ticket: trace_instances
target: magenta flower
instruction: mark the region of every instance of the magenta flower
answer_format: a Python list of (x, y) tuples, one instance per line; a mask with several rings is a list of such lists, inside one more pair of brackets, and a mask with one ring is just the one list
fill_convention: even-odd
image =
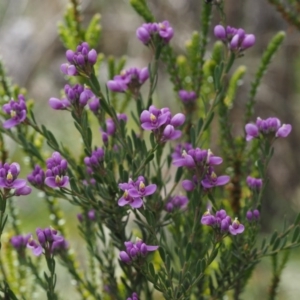
[(39, 165), (35, 165), (35, 167), (33, 171), (27, 176), (27, 180), (34, 186), (40, 188), (44, 185), (45, 177), (45, 173)]
[(7, 103), (3, 105), (2, 110), (11, 117), (7, 120), (3, 123), (3, 128), (9, 129), (25, 121), (27, 113), (27, 109), (26, 105), (25, 98), (21, 93), (16, 101), (12, 100), (11, 100)]
[(131, 68), (127, 70), (123, 70), (120, 75), (116, 75), (113, 80), (109, 80), (107, 83), (107, 87), (112, 91), (117, 92), (125, 92), (128, 88), (131, 92), (135, 93), (139, 90), (142, 84), (149, 78), (149, 75), (148, 68), (146, 67), (142, 69), (135, 68)]
[(128, 183), (120, 183), (118, 187), (124, 191), (123, 195), (118, 201), (118, 205), (120, 206), (124, 206), (128, 204), (133, 208), (139, 208), (143, 205), (143, 201), (142, 198), (151, 195), (156, 191), (157, 187), (155, 184), (151, 184), (147, 186), (145, 184), (145, 180), (143, 176), (139, 176), (136, 182), (134, 182), (131, 178)]
[(226, 175), (220, 176), (219, 177), (212, 171), (211, 173), (207, 174), (205, 178), (201, 181), (202, 186), (207, 189), (217, 186), (225, 185), (226, 184), (230, 181), (230, 177)]
[(139, 300), (137, 293), (134, 292), (131, 296), (132, 297), (128, 297), (127, 300)]
[(66, 187), (69, 183), (69, 177), (65, 175), (67, 170), (68, 164), (66, 160), (61, 158), (61, 156), (59, 152), (53, 152), (52, 157), (47, 159), (46, 163), (47, 167), (47, 170), (45, 174), (45, 184), (50, 187), (53, 188), (59, 187), (60, 188)]
[(250, 222), (259, 220), (260, 214), (260, 212), (256, 209), (253, 211), (249, 210), (248, 212), (247, 210), (246, 217), (249, 222)]
[(137, 239), (136, 243), (134, 243), (130, 241), (124, 242), (125, 248), (126, 246), (126, 251), (121, 251), (119, 255), (119, 257), (121, 261), (126, 263), (130, 263), (134, 260), (143, 260), (144, 257), (150, 252), (157, 250), (160, 247), (158, 246), (146, 245), (142, 240), (138, 239)]
[(237, 218), (235, 218), (235, 220), (231, 223), (233, 224), (229, 225), (229, 229), (228, 229), (231, 234), (233, 235), (237, 235), (243, 233), (245, 229), (244, 225), (239, 222)]
[(20, 170), (20, 165), (17, 163), (10, 163), (12, 164), (5, 163), (4, 165), (0, 164), (0, 186), (1, 188), (10, 189), (20, 189), (25, 187), (26, 185), (26, 180), (24, 179), (17, 179), (18, 174), (19, 176)]
[(62, 73), (63, 73), (70, 76), (83, 75), (87, 75), (89, 76), (93, 71), (93, 65), (96, 63), (97, 59), (97, 52), (93, 49), (90, 50), (88, 43), (84, 42), (77, 46), (77, 47), (76, 51), (68, 50), (66, 52), (66, 57), (69, 63), (65, 63), (61, 65), (61, 69)]
[(53, 98), (53, 97), (49, 99), (49, 103), (50, 107), (56, 110), (63, 110), (68, 108), (71, 106), (75, 108), (76, 109), (80, 109), (81, 111), (83, 107), (87, 104), (90, 99), (94, 99), (95, 97), (91, 90), (83, 87), (82, 85), (77, 84), (73, 86), (73, 87), (67, 84), (64, 88), (66, 98), (61, 99)]
[(50, 254), (56, 254), (61, 252), (65, 252), (68, 247), (68, 244), (62, 236), (58, 235), (57, 231), (51, 228), (47, 228), (43, 229), (37, 228), (36, 233), (38, 241), (33, 240), (32, 236), (27, 243), (27, 247), (32, 250), (32, 251), (35, 256), (39, 256), (43, 253)]
[(170, 198), (165, 207), (165, 209), (169, 212), (171, 212), (176, 209), (185, 209), (187, 205), (188, 201), (188, 198), (186, 196), (178, 195), (179, 196), (170, 197)]
[(137, 38), (143, 43), (147, 45), (149, 44), (151, 40), (157, 37), (163, 41), (165, 43), (169, 43), (169, 42), (172, 38), (174, 34), (174, 30), (173, 29), (170, 25), (168, 21), (164, 21), (160, 23), (145, 23), (140, 27), (137, 29), (136, 34)]
[(265, 136), (271, 134), (275, 134), (276, 138), (280, 137), (281, 138), (287, 137), (290, 133), (293, 127), (289, 124), (285, 124), (281, 125), (280, 119), (272, 117), (266, 119), (262, 119), (258, 117), (256, 121), (256, 124), (250, 123), (246, 124), (245, 128), (246, 134), (246, 140), (249, 141), (260, 136), (260, 135)]
[(102, 168), (103, 166), (104, 155), (104, 151), (103, 149), (98, 147), (93, 152), (92, 150), (92, 154), (89, 158), (88, 156), (84, 158), (84, 163), (85, 165), (93, 170), (97, 170), (98, 168)]
[(31, 187), (30, 187), (26, 185), (24, 187), (17, 189), (16, 189), (14, 194), (15, 196), (28, 195), (30, 194), (32, 190)]
[(149, 107), (149, 110), (144, 110), (141, 114), (140, 119), (141, 123), (141, 127), (145, 130), (151, 130), (154, 134), (156, 138), (157, 142), (163, 143), (169, 140), (173, 140), (179, 138), (181, 135), (181, 131), (174, 128), (181, 126), (185, 121), (185, 116), (181, 113), (176, 114), (172, 117), (171, 113), (169, 108), (158, 109), (153, 105)]
[(262, 185), (263, 184), (262, 179), (258, 178), (253, 178), (255, 177), (248, 176), (246, 180), (246, 182), (249, 188), (253, 190), (257, 190), (261, 189)]
[(279, 128), (278, 129), (275, 135), (277, 137), (283, 138), (287, 137), (290, 133), (292, 129), (292, 126), (289, 124), (284, 124)]
[(226, 43), (228, 48), (234, 52), (238, 53), (238, 54), (242, 53), (245, 49), (252, 47), (255, 43), (255, 36), (252, 34), (246, 34), (244, 30), (240, 28), (238, 29), (237, 29), (233, 27), (227, 26), (226, 29), (221, 25), (216, 25), (214, 29), (214, 35), (219, 39)]
[(193, 91), (180, 90), (178, 93), (179, 96), (183, 103), (186, 104), (195, 102), (195, 101), (197, 98), (197, 96), (195, 92)]
[(201, 224), (209, 226), (214, 226), (216, 224), (216, 220), (215, 216), (210, 213), (210, 210), (207, 210), (206, 214), (205, 212), (201, 219)]
[(22, 253), (25, 249), (28, 242), (31, 236), (31, 234), (27, 234), (29, 235), (21, 235), (13, 236), (10, 240), (10, 242), (11, 244), (18, 253)]

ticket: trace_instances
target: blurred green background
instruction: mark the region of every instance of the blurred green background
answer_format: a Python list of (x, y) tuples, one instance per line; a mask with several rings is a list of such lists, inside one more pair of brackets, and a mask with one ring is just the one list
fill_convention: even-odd
[[(275, 8), (265, 0), (227, 0), (225, 7), (228, 25), (244, 28), (247, 33), (255, 33), (257, 43), (234, 65), (243, 64), (247, 67), (247, 74), (241, 84), (231, 116), (235, 135), (243, 135), (242, 117), (250, 82), (257, 68), (261, 55), (272, 36), (282, 29), (287, 35), (283, 45), (273, 61), (259, 90), (255, 115), (264, 118), (275, 115), (284, 122), (294, 125), (292, 133), (288, 138), (276, 143), (275, 153), (269, 168), (270, 183), (264, 199), (262, 233), (266, 234), (282, 226), (283, 215), (293, 219), (295, 212), (300, 211), (300, 142), (299, 138), (300, 94), (300, 34), (296, 28), (285, 22)], [(27, 89), (29, 98), (35, 99), (35, 112), (37, 121), (48, 126), (56, 134), (58, 139), (71, 146), (75, 154), (80, 148), (79, 136), (72, 126), (73, 122), (68, 113), (52, 111), (47, 103), (50, 97), (59, 97), (60, 91), (66, 83), (59, 69), (61, 63), (65, 61), (65, 51), (58, 37), (56, 24), (61, 20), (68, 1), (64, 0), (43, 1), (39, 0), (0, 0), (0, 53), (9, 75), (15, 83)], [(118, 57), (125, 55), (129, 58), (125, 67), (135, 66), (144, 67), (149, 63), (150, 53), (135, 37), (135, 29), (144, 22), (130, 6), (129, 0), (84, 0), (81, 5), (83, 24), (87, 23), (96, 12), (101, 14), (102, 35), (101, 41), (95, 50)], [(201, 0), (148, 0), (149, 6), (158, 21), (169, 20), (175, 31), (175, 35), (171, 43), (179, 54), (185, 51), (185, 43), (190, 37), (192, 31), (199, 29), (201, 5)], [(49, 218), (45, 205), (36, 192), (28, 197), (18, 198), (17, 203), (24, 233), (33, 232), (37, 226), (44, 227), (49, 226)], [(287, 299), (296, 300), (300, 299), (300, 250), (294, 250), (283, 274), (279, 289), (279, 299)], [(266, 258), (257, 268), (243, 299), (265, 299), (271, 279), (270, 261)], [(173, 111), (178, 111), (178, 101), (167, 78), (163, 64), (161, 66), (156, 97), (162, 106), (171, 106)], [(66, 222), (72, 224), (68, 232), (72, 239), (71, 245), (79, 254), (81, 265), (85, 266), (84, 253), (79, 236), (76, 230), (76, 208), (62, 202)], [(63, 299), (70, 299), (71, 285), (69, 276), (61, 275), (57, 284)], [(9, 140), (6, 141), (13, 159), (25, 165), (27, 160), (21, 154), (21, 150)], [(108, 80), (106, 68), (102, 66), (100, 82), (104, 83)], [(212, 24), (218, 24), (220, 20), (218, 13), (214, 10)], [(210, 45), (215, 41), (211, 28)], [(93, 136), (100, 140), (97, 127)], [(23, 177), (29, 172), (23, 167)], [(36, 298), (44, 299), (40, 293)]]

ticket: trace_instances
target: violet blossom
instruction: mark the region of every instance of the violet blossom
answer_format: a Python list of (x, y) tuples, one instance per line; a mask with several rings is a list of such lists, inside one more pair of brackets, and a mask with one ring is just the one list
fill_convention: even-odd
[(251, 123), (246, 124), (245, 128), (246, 134), (246, 140), (249, 141), (260, 136), (275, 135), (276, 138), (283, 138), (287, 137), (290, 133), (293, 127), (289, 124), (281, 124), (281, 122), (278, 118), (272, 117), (266, 119), (262, 119), (258, 117), (255, 124)]
[(175, 209), (182, 209), (186, 208), (188, 202), (188, 198), (186, 196), (180, 195), (176, 195), (178, 196), (170, 197), (170, 198), (167, 203), (165, 207), (165, 208), (168, 212), (172, 212)]
[(223, 208), (215, 213), (215, 215), (210, 212), (210, 210), (207, 210), (203, 215), (201, 219), (201, 224), (208, 226), (210, 226), (220, 234), (223, 236), (227, 235), (229, 232), (232, 236), (233, 235), (241, 234), (244, 230), (245, 229), (244, 225), (240, 223), (237, 219), (236, 217), (234, 221), (232, 221), (231, 217), (227, 215), (226, 211)]
[(10, 240), (10, 242), (13, 247), (19, 254), (24, 255), (24, 251), (26, 248), (28, 242), (31, 236), (31, 234), (26, 234), (28, 235), (21, 235), (13, 236)]
[(90, 99), (95, 99), (95, 97), (93, 93), (90, 89), (86, 88), (79, 84), (75, 84), (74, 86), (71, 86), (67, 84), (64, 88), (64, 93), (65, 91), (66, 98), (61, 99), (55, 98), (53, 97), (49, 99), (49, 103), (50, 107), (56, 110), (63, 110), (67, 109), (71, 106), (78, 110), (82, 110), (83, 107), (87, 104)]
[(173, 29), (170, 25), (168, 21), (164, 21), (160, 23), (145, 23), (136, 30), (136, 34), (137, 38), (144, 44), (147, 45), (152, 41), (150, 40), (155, 39), (157, 38), (165, 43), (169, 43), (169, 42), (172, 38), (174, 34), (174, 30)]
[(66, 57), (69, 63), (65, 63), (61, 65), (61, 71), (66, 75), (72, 76), (81, 75), (85, 75), (90, 76), (93, 72), (93, 65), (96, 63), (97, 59), (97, 53), (94, 49), (90, 49), (88, 43), (84, 42), (77, 46), (76, 51), (68, 50), (66, 52)]
[(246, 217), (249, 222), (251, 222), (259, 220), (260, 216), (260, 214), (259, 210), (256, 209), (252, 211), (251, 210), (247, 211), (246, 216)]
[(99, 168), (103, 169), (104, 151), (103, 149), (98, 147), (94, 150), (93, 150), (91, 155), (90, 157), (88, 156), (84, 158), (84, 163), (85, 165), (93, 170), (95, 170)]
[(45, 174), (45, 184), (50, 187), (53, 188), (59, 187), (60, 188), (66, 187), (69, 183), (69, 177), (65, 175), (68, 167), (68, 164), (66, 160), (62, 158), (59, 152), (54, 152), (51, 157), (46, 160), (47, 170)]
[(212, 170), (210, 170), (203, 180), (201, 182), (202, 186), (206, 189), (209, 189), (216, 186), (219, 186), (227, 184), (230, 180), (230, 177), (227, 175), (217, 176), (215, 172)]
[(25, 187), (27, 183), (25, 179), (17, 179), (18, 176), (20, 172), (20, 166), (19, 164), (14, 162), (14, 163), (9, 164), (4, 162), (3, 166), (0, 162), (0, 186), (1, 188), (10, 189), (17, 189), (15, 190), (21, 189)]
[(48, 255), (51, 254), (55, 254), (63, 252), (65, 252), (68, 247), (68, 243), (66, 241), (63, 236), (58, 235), (57, 231), (51, 228), (46, 228), (44, 229), (38, 228), (36, 229), (37, 241), (32, 238), (32, 235), (27, 244), (27, 248), (32, 249), (32, 253), (36, 256), (39, 256), (44, 253)]
[(263, 183), (261, 178), (256, 178), (249, 176), (248, 176), (246, 180), (246, 182), (249, 188), (253, 190), (257, 190), (261, 189)]
[[(105, 121), (105, 123), (106, 131), (105, 131), (101, 129), (102, 133), (103, 140), (106, 141), (106, 137), (108, 140), (108, 137), (107, 136), (113, 136), (115, 134), (116, 130), (116, 125), (113, 119), (110, 118)], [(123, 113), (119, 114), (118, 112), (117, 117), (117, 118), (119, 122), (123, 121), (125, 124), (127, 121), (127, 115)], [(104, 134), (104, 137), (103, 135)]]
[(124, 206), (128, 204), (133, 208), (139, 208), (143, 205), (143, 201), (142, 198), (151, 195), (156, 191), (157, 187), (155, 184), (151, 184), (147, 186), (145, 184), (145, 180), (143, 176), (139, 176), (137, 180), (135, 182), (131, 179), (130, 178), (128, 183), (121, 183), (119, 184), (119, 188), (124, 191), (123, 195), (122, 196), (118, 201), (118, 205), (120, 206)]
[(193, 91), (180, 90), (178, 93), (178, 94), (180, 98), (184, 104), (194, 103), (197, 98), (197, 96), (195, 92)]
[(34, 186), (38, 188), (40, 188), (44, 185), (45, 177), (45, 173), (39, 165), (35, 165), (34, 170), (27, 176), (27, 180)]
[(144, 110), (141, 114), (140, 119), (141, 123), (141, 127), (145, 130), (151, 130), (154, 134), (156, 138), (157, 142), (165, 143), (168, 140), (173, 140), (179, 138), (181, 135), (181, 131), (174, 128), (181, 126), (185, 121), (185, 117), (183, 113), (178, 113), (173, 116), (172, 115), (169, 108), (158, 109), (153, 105), (149, 107), (149, 110)]
[(142, 240), (138, 239), (137, 239), (136, 243), (134, 243), (130, 241), (124, 242), (125, 248), (126, 246), (126, 251), (121, 251), (119, 255), (120, 260), (123, 262), (127, 263), (131, 263), (133, 260), (142, 259), (150, 252), (157, 250), (160, 247), (158, 246), (146, 245)]
[(7, 120), (3, 122), (3, 126), (5, 129), (9, 129), (25, 121), (27, 113), (27, 109), (26, 105), (25, 98), (22, 94), (20, 94), (17, 100), (11, 100), (7, 103), (3, 105), (2, 110), (11, 117)]
[(138, 294), (134, 292), (135, 293), (132, 293), (131, 297), (129, 297), (125, 300), (139, 300)]
[(112, 91), (117, 92), (124, 92), (128, 89), (133, 93), (135, 94), (140, 88), (145, 81), (149, 78), (149, 75), (148, 68), (146, 67), (142, 69), (135, 68), (131, 68), (127, 70), (123, 70), (120, 75), (118, 75), (114, 76), (113, 80), (109, 80), (107, 83), (107, 87)]
[(246, 49), (250, 48), (251, 47), (255, 44), (255, 35), (251, 34), (246, 34), (244, 30), (240, 28), (238, 29), (233, 27), (227, 26), (226, 29), (221, 25), (216, 25), (214, 29), (214, 35), (219, 39), (226, 43), (228, 48), (232, 51), (237, 53), (240, 54)]

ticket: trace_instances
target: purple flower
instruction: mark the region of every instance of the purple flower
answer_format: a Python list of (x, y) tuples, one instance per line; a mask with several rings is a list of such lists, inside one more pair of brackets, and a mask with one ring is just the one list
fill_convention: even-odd
[(137, 239), (136, 243), (134, 243), (130, 241), (124, 242), (125, 248), (126, 246), (126, 251), (121, 251), (119, 255), (120, 260), (126, 263), (131, 263), (133, 260), (142, 259), (150, 252), (157, 250), (160, 247), (158, 246), (146, 245), (142, 240), (138, 239)]
[(259, 131), (258, 127), (254, 124), (248, 123), (250, 124), (246, 124), (245, 128), (246, 134), (246, 141), (249, 141), (259, 136)]
[(77, 84), (73, 86), (73, 87), (67, 84), (64, 88), (64, 93), (65, 91), (66, 98), (61, 99), (53, 98), (53, 97), (49, 99), (49, 103), (50, 107), (56, 110), (64, 110), (70, 107), (71, 106), (80, 111), (82, 110), (84, 106), (88, 103), (89, 99), (95, 98), (95, 97), (91, 90), (83, 87), (82, 85)]
[(61, 158), (61, 156), (59, 152), (54, 152), (51, 157), (46, 160), (47, 170), (45, 174), (45, 184), (50, 187), (52, 188), (56, 188), (57, 187), (62, 188), (67, 186), (69, 182), (69, 177), (65, 175), (67, 170), (68, 164), (66, 160)]
[(21, 235), (13, 236), (10, 240), (11, 245), (12, 245), (17, 252), (22, 253), (25, 249), (28, 242), (31, 236), (31, 234), (27, 234), (29, 235)]
[(278, 137), (283, 138), (287, 137), (290, 133), (292, 129), (292, 126), (289, 124), (284, 124), (279, 128), (278, 129), (275, 136)]
[(229, 230), (230, 234), (235, 235), (237, 235), (243, 233), (245, 229), (244, 225), (239, 222), (237, 218), (235, 218), (235, 219), (229, 227)]
[(24, 179), (17, 179), (18, 174), (19, 176), (20, 171), (20, 167), (18, 163), (10, 163), (12, 164), (5, 163), (4, 165), (0, 164), (0, 187), (7, 189), (20, 189), (25, 187), (26, 185), (26, 180)]
[(249, 188), (253, 190), (257, 190), (261, 189), (262, 185), (263, 184), (262, 179), (258, 178), (253, 178), (255, 177), (248, 176), (246, 180), (246, 182)]
[(32, 235), (27, 244), (28, 248), (32, 249), (33, 254), (36, 256), (40, 256), (43, 252), (47, 254), (55, 254), (63, 252), (68, 248), (68, 244), (62, 236), (58, 235), (57, 231), (51, 228), (44, 228), (46, 229), (37, 228), (36, 233), (38, 241), (33, 240)]
[(219, 186), (224, 185), (228, 183), (230, 179), (230, 177), (226, 175), (220, 176), (218, 177), (213, 171), (206, 175), (206, 176), (201, 182), (202, 186), (207, 189), (217, 186)]
[(90, 76), (93, 72), (93, 65), (96, 63), (97, 59), (97, 52), (93, 49), (90, 50), (89, 45), (85, 42), (84, 42), (77, 46), (77, 47), (76, 51), (68, 50), (66, 52), (66, 57), (69, 63), (65, 63), (61, 65), (61, 69), (62, 73), (63, 73), (70, 76), (81, 75)]
[(32, 190), (31, 187), (25, 185), (24, 187), (17, 189), (16, 189), (14, 194), (15, 196), (28, 195), (30, 194)]
[(249, 123), (245, 126), (246, 136), (246, 140), (249, 141), (253, 139), (254, 138), (259, 137), (260, 134), (265, 135), (274, 134), (275, 132), (275, 137), (287, 137), (290, 133), (293, 127), (289, 124), (285, 124), (281, 125), (281, 123), (279, 119), (274, 117), (271, 117), (266, 119), (262, 119), (258, 117), (256, 121), (256, 124)]
[(183, 152), (184, 150), (186, 154), (191, 148), (192, 150), (192, 145), (189, 143), (180, 144), (182, 143), (178, 144), (175, 148), (174, 151), (171, 156), (172, 156), (173, 160), (176, 159), (178, 159), (182, 157)]
[(249, 222), (250, 222), (259, 220), (260, 216), (260, 212), (256, 209), (253, 211), (249, 210), (248, 212), (247, 210), (246, 217)]
[(188, 198), (186, 196), (178, 195), (179, 196), (170, 197), (170, 198), (165, 207), (165, 208), (168, 212), (172, 212), (175, 209), (182, 209), (186, 208), (188, 202)]
[(143, 201), (142, 198), (151, 195), (156, 191), (157, 187), (155, 184), (151, 184), (147, 186), (145, 184), (145, 180), (143, 176), (139, 176), (137, 180), (135, 182), (130, 179), (128, 183), (120, 183), (118, 187), (124, 191), (123, 195), (118, 201), (118, 205), (120, 206), (124, 206), (128, 204), (133, 208), (139, 208), (143, 205)]
[(164, 21), (160, 23), (158, 23), (158, 33), (161, 38), (162, 38), (165, 43), (168, 43), (172, 38), (174, 34), (173, 28), (170, 25), (168, 21)]
[(86, 166), (91, 168), (92, 170), (96, 170), (99, 168), (103, 169), (104, 151), (102, 148), (96, 148), (96, 150), (92, 151), (92, 154), (89, 158), (88, 156), (84, 158), (84, 162)]
[(128, 297), (127, 300), (139, 300), (137, 293), (134, 292), (131, 296), (132, 297)]
[(214, 29), (214, 35), (219, 39), (224, 40), (222, 41), (226, 40), (227, 37), (225, 28), (221, 25), (216, 25)]
[(152, 130), (155, 136), (157, 141), (163, 143), (169, 140), (173, 140), (179, 138), (181, 135), (181, 131), (174, 128), (181, 126), (185, 121), (185, 116), (180, 113), (177, 114), (172, 117), (171, 113), (169, 108), (158, 109), (153, 105), (149, 107), (149, 110), (144, 110), (141, 114), (140, 119), (141, 123), (141, 127), (145, 130)]
[(183, 180), (182, 184), (182, 188), (183, 186), (184, 190), (189, 191), (193, 191), (196, 186), (193, 181), (189, 180)]
[(117, 92), (125, 92), (128, 88), (131, 92), (135, 93), (139, 90), (142, 84), (149, 78), (149, 75), (148, 68), (146, 67), (142, 69), (135, 68), (131, 68), (127, 70), (123, 70), (120, 75), (116, 75), (113, 80), (109, 80), (107, 83), (107, 87), (112, 91)]
[(243, 50), (244, 50), (251, 47), (255, 44), (255, 36), (252, 34), (246, 34), (244, 30), (240, 28), (241, 29), (237, 29), (233, 27), (227, 26), (226, 29), (221, 25), (216, 25), (214, 29), (214, 35), (219, 39), (226, 43), (229, 49), (239, 54), (243, 52)]
[(201, 224), (209, 226), (214, 226), (216, 222), (216, 220), (215, 216), (211, 214), (209, 210), (207, 210), (206, 214), (205, 212), (201, 219)]
[(100, 99), (96, 97), (92, 97), (89, 103), (89, 107), (91, 111), (95, 114), (98, 114), (100, 110)]
[(167, 43), (171, 40), (174, 34), (174, 30), (173, 29), (170, 25), (168, 21), (164, 21), (160, 23), (145, 23), (140, 27), (137, 29), (136, 34), (137, 38), (143, 43), (147, 45), (153, 38), (157, 37)]
[(195, 102), (195, 101), (197, 98), (197, 96), (195, 92), (193, 91), (180, 90), (178, 93), (179, 96), (183, 103), (186, 104)]
[(12, 100), (9, 101), (9, 103), (3, 105), (2, 110), (11, 117), (7, 120), (3, 123), (3, 128), (9, 129), (25, 121), (27, 113), (27, 109), (26, 105), (25, 98), (21, 93), (16, 101)]
[(45, 173), (39, 165), (35, 165), (35, 167), (33, 171), (27, 176), (27, 180), (34, 186), (40, 188), (44, 185), (45, 177)]

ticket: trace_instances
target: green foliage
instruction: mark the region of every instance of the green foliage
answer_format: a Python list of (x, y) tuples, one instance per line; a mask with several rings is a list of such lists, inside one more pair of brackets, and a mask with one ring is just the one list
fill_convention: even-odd
[(150, 23), (155, 21), (155, 19), (153, 15), (149, 9), (147, 4), (146, 0), (130, 0), (130, 3), (131, 5), (135, 10), (145, 21), (146, 22)]
[(276, 53), (283, 41), (285, 37), (285, 33), (281, 31), (276, 34), (269, 43), (267, 48), (263, 54), (259, 67), (255, 75), (255, 78), (251, 85), (251, 89), (249, 95), (246, 108), (246, 118), (245, 122), (248, 122), (253, 114), (253, 109), (255, 102), (255, 97), (257, 93), (258, 88), (261, 83), (263, 76), (266, 72), (269, 65), (272, 59)]

